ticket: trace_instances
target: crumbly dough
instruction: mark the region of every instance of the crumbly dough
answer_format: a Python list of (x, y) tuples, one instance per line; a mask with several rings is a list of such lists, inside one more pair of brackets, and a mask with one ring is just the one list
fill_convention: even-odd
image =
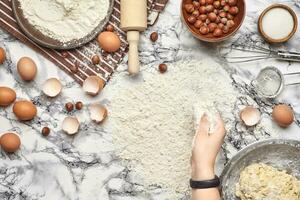
[(241, 172), (239, 181), (236, 185), (236, 196), (243, 200), (300, 200), (300, 181), (293, 176), (289, 175), (284, 171), (280, 171), (273, 167), (262, 163), (256, 163), (258, 164), (253, 164), (247, 167)]

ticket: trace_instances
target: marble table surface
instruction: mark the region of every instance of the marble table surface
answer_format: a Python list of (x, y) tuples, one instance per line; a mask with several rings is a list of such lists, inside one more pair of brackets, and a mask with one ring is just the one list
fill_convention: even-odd
[[(19, 133), (22, 141), (21, 150), (14, 154), (9, 155), (0, 150), (0, 200), (55, 200), (106, 200), (164, 199), (164, 193), (159, 187), (148, 190), (143, 189), (140, 178), (135, 176), (127, 167), (122, 165), (121, 160), (116, 156), (110, 133), (103, 129), (102, 125), (97, 125), (90, 121), (86, 107), (82, 111), (74, 113), (81, 120), (81, 133), (73, 137), (69, 137), (62, 133), (60, 126), (61, 121), (67, 114), (64, 110), (65, 103), (71, 101), (82, 101), (86, 105), (95, 101), (105, 103), (113, 92), (109, 88), (121, 79), (130, 79), (125, 70), (126, 57), (120, 66), (110, 82), (104, 90), (102, 94), (95, 98), (91, 98), (85, 95), (79, 85), (53, 64), (28, 48), (11, 36), (0, 30), (0, 46), (6, 48), (8, 60), (0, 68), (0, 85), (12, 87), (17, 91), (17, 95), (32, 100), (37, 105), (39, 115), (32, 122), (20, 123), (11, 112), (11, 108), (5, 109), (0, 109), (0, 133), (11, 131)], [(300, 99), (298, 86), (292, 86), (286, 87), (283, 93), (273, 101), (265, 101), (257, 98), (248, 85), (262, 67), (270, 65), (278, 67), (283, 73), (300, 71), (300, 64), (270, 60), (266, 60), (244, 64), (230, 64), (221, 59), (217, 49), (218, 44), (205, 44), (192, 37), (180, 20), (180, 0), (171, 0), (155, 25), (147, 30), (142, 36), (140, 52), (141, 58), (143, 64), (142, 73), (153, 70), (162, 62), (170, 63), (182, 59), (203, 59), (209, 57), (221, 63), (231, 76), (236, 89), (245, 94), (245, 98), (239, 99), (239, 104), (252, 104), (260, 107), (265, 122), (272, 126), (272, 132), (262, 125), (261, 130), (257, 133), (249, 134), (249, 137), (242, 138), (243, 134), (251, 133), (251, 130), (246, 130), (237, 124), (235, 134), (227, 138), (223, 147), (225, 157), (227, 161), (236, 151), (257, 140), (273, 137), (296, 139), (300, 140)], [(262, 40), (257, 30), (258, 14), (266, 7), (272, 3), (284, 3), (292, 7), (300, 17), (300, 1), (247, 0), (247, 14), (244, 24), (236, 35), (227, 42), (232, 43), (261, 42)], [(296, 116), (295, 122), (289, 129), (282, 129), (271, 123), (270, 116), (272, 106), (279, 102), (284, 102), (292, 105)], [(29, 56), (37, 62), (39, 74), (33, 83), (24, 83), (18, 76), (16, 70), (16, 63), (21, 56)], [(50, 100), (41, 94), (41, 85), (45, 79), (50, 77), (57, 77), (63, 82), (64, 88), (63, 93), (57, 98)], [(300, 42), (300, 32), (298, 31), (293, 39), (278, 48), (283, 48), (293, 50), (299, 50)], [(49, 126), (53, 132), (46, 138), (41, 135), (40, 131), (43, 126)], [(156, 30), (159, 34), (159, 40), (155, 43), (150, 42), (149, 35)], [(219, 172), (223, 169), (223, 164), (218, 165)], [(230, 155), (225, 154), (228, 149)], [(229, 151), (228, 148), (234, 149)]]

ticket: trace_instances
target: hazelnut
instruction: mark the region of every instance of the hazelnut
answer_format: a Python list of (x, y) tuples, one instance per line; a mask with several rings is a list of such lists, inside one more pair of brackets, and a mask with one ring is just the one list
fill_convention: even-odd
[(43, 136), (48, 136), (50, 133), (50, 129), (47, 127), (43, 127), (42, 131), (41, 132)]
[(226, 4), (226, 0), (221, 0), (220, 4), (221, 2), (221, 6), (225, 6)]
[(229, 13), (227, 13), (227, 19), (230, 20), (234, 19), (234, 16)]
[(227, 16), (226, 12), (223, 12), (223, 11), (219, 13), (219, 15), (221, 18), (225, 18)]
[(194, 8), (193, 4), (185, 4), (184, 7), (186, 11), (186, 12), (191, 13), (196, 9)]
[(61, 55), (63, 58), (67, 58), (69, 55), (70, 54), (66, 51), (62, 51), (61, 54)]
[(228, 26), (224, 26), (222, 29), (222, 32), (225, 34), (229, 32), (229, 27)]
[(100, 57), (97, 55), (92, 56), (92, 60), (91, 58), (93, 64), (96, 65), (100, 63)]
[(228, 20), (226, 24), (229, 28), (230, 28), (234, 27), (235, 23), (233, 20)]
[(208, 24), (208, 26), (209, 32), (214, 32), (214, 30), (218, 27), (216, 23), (212, 23)]
[(199, 0), (200, 5), (202, 6), (206, 5), (206, 0)]
[(74, 65), (71, 65), (70, 69), (72, 73), (76, 74), (79, 70), (79, 63), (77, 62), (76, 61)]
[(214, 38), (215, 37), (219, 37), (222, 36), (222, 30), (220, 28), (216, 28), (213, 33)]
[(199, 9), (200, 14), (206, 14), (207, 11), (205, 6), (201, 6)]
[(167, 70), (167, 65), (163, 63), (159, 65), (159, 70), (161, 73), (165, 73)]
[(206, 7), (206, 11), (209, 12), (213, 12), (214, 8), (213, 5), (207, 5)]
[(224, 26), (227, 22), (228, 21), (227, 18), (222, 18), (221, 21), (222, 24), (223, 22)]
[(215, 21), (215, 23), (218, 23), (216, 24), (220, 23), (221, 19), (218, 15), (217, 18)]
[(110, 23), (106, 28), (107, 31), (112, 32), (114, 31), (114, 28)]
[(83, 107), (83, 103), (79, 101), (80, 102), (76, 102), (75, 107), (77, 110), (81, 110)]
[(208, 14), (208, 19), (213, 22), (216, 21), (217, 17), (218, 16), (214, 13), (212, 12)]
[(198, 17), (198, 19), (202, 20), (200, 21), (205, 21), (207, 19), (207, 15), (203, 14)]
[(197, 17), (201, 14), (200, 13), (198, 10), (194, 10), (196, 11), (193, 11), (192, 15), (196, 17)]
[(156, 32), (152, 32), (150, 36), (150, 38), (152, 42), (156, 42), (158, 39), (158, 33)]
[(6, 58), (6, 53), (4, 49), (0, 47), (0, 64), (3, 64)]
[(209, 31), (208, 27), (204, 26), (202, 26), (199, 30), (201, 34), (205, 35), (209, 33)]
[(228, 4), (231, 6), (233, 6), (237, 5), (237, 0), (228, 0)]
[(200, 20), (197, 20), (194, 24), (195, 28), (199, 29), (202, 25), (204, 23)]
[(217, 15), (219, 12), (217, 9), (214, 9), (213, 12)]
[(220, 1), (215, 1), (213, 4), (216, 9), (218, 9), (222, 6), (221, 5)]
[(234, 15), (238, 14), (239, 11), (238, 7), (234, 6), (236, 7), (230, 7), (229, 12), (230, 14)]
[(212, 22), (208, 19), (206, 19), (205, 24), (207, 25), (211, 23)]
[(193, 5), (195, 9), (199, 9), (200, 5), (200, 3), (196, 1), (193, 1)]
[(189, 23), (194, 24), (196, 21), (196, 17), (194, 16), (189, 16), (187, 20)]
[(206, 0), (206, 4), (208, 4), (209, 5), (214, 3), (214, 0)]
[(223, 8), (223, 11), (228, 12), (230, 8), (229, 5), (225, 5)]
[(218, 28), (222, 29), (225, 25), (223, 23), (219, 23), (218, 26)]
[(66, 107), (67, 112), (69, 112), (73, 111), (74, 107), (73, 103), (69, 102), (65, 104), (65, 109)]

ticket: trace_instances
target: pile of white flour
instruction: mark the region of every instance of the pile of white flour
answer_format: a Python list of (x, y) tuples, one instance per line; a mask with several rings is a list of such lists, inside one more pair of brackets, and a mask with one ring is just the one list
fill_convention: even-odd
[(86, 36), (93, 31), (106, 16), (108, 12), (109, 6), (109, 0), (41, 0), (19, 0), (25, 17), (29, 22), (31, 24), (45, 35), (64, 43), (74, 40), (82, 38)]
[(168, 189), (168, 199), (179, 199), (185, 195), (189, 189), (188, 182), (190, 175), (190, 160), (191, 146), (194, 135), (194, 111), (196, 106), (199, 119), (200, 113), (209, 110), (219, 110), (225, 119), (227, 128), (230, 129), (231, 123), (234, 119), (234, 115), (232, 111), (238, 95), (234, 90), (231, 79), (221, 66), (210, 60), (204, 60), (202, 61), (185, 61), (169, 64), (168, 72), (164, 74), (155, 73), (146, 78), (144, 82), (125, 88), (113, 98), (109, 106), (109, 117), (108, 122), (119, 156), (124, 159), (130, 161), (132, 169), (143, 176), (146, 187), (152, 185), (158, 185)]

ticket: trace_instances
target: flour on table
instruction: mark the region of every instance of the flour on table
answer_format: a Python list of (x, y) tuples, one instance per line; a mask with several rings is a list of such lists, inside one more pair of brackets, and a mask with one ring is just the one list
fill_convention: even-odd
[(93, 31), (106, 16), (108, 12), (110, 1), (108, 0), (39, 0), (19, 0), (22, 9), (25, 17), (29, 22), (31, 24), (45, 35), (46, 35), (61, 42), (68, 42), (73, 40), (80, 39), (86, 36)]
[(220, 111), (225, 119), (226, 125), (229, 130), (234, 117), (232, 111), (238, 95), (233, 88), (230, 77), (218, 64), (211, 60), (198, 61), (178, 62), (173, 64), (169, 64), (168, 72), (164, 74), (155, 73), (146, 78), (144, 82), (125, 88), (112, 99), (108, 108), (110, 114), (106, 124), (112, 133), (114, 142), (119, 156), (125, 160), (129, 160), (131, 168), (143, 177), (145, 186), (159, 185), (168, 190), (168, 199), (179, 199), (187, 194), (189, 190), (188, 182), (190, 175), (190, 157), (192, 142), (195, 133), (194, 122), (194, 111), (196, 106), (199, 114), (209, 110), (216, 110)]

